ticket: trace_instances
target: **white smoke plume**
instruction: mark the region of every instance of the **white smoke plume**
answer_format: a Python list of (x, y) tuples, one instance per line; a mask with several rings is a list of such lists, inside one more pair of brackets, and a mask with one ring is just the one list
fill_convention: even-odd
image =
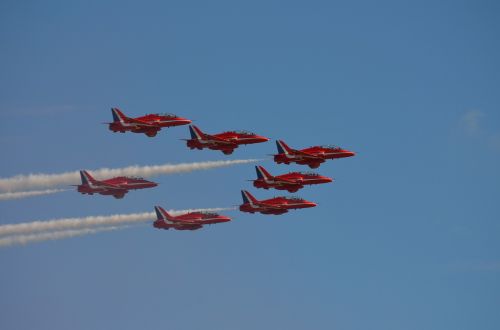
[[(139, 165), (113, 169), (105, 168), (89, 171), (96, 179), (100, 179), (109, 178), (115, 176), (139, 176), (150, 177), (154, 176), (195, 171), (200, 170), (205, 170), (260, 161), (257, 159), (244, 159), (242, 160), (234, 160), (212, 161), (189, 163), (154, 165), (148, 166), (137, 166)], [(11, 192), (23, 189), (46, 188), (80, 183), (80, 178), (79, 171), (74, 171), (55, 174), (40, 174), (18, 175), (8, 178), (0, 178), (0, 191)]]
[[(118, 225), (144, 222), (156, 220), (156, 214), (153, 212), (146, 212), (142, 213), (120, 214), (105, 216), (93, 216), (77, 218), (68, 218), (40, 221), (36, 221), (24, 223), (1, 225), (0, 228), (0, 235), (10, 235), (31, 234), (36, 232), (51, 231), (72, 230), (97, 226), (112, 225)], [(217, 212), (227, 210), (232, 210), (235, 208), (208, 208), (204, 209), (174, 210), (167, 211), (173, 215), (175, 215), (196, 211)]]
[(71, 230), (60, 231), (39, 233), (22, 235), (17, 235), (0, 238), (0, 247), (6, 247), (14, 245), (26, 245), (26, 244), (50, 240), (56, 240), (91, 234), (107, 231), (111, 231), (126, 228), (129, 226), (111, 227), (91, 228)]
[(47, 189), (45, 190), (24, 191), (18, 192), (14, 192), (0, 193), (0, 200), (6, 200), (17, 199), (35, 196), (51, 194), (52, 194), (69, 190), (67, 189)]

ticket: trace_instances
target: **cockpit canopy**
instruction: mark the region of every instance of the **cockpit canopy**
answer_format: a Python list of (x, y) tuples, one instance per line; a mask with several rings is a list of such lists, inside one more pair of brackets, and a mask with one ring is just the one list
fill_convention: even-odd
[(174, 114), (170, 113), (158, 113), (154, 115), (166, 117), (169, 118), (178, 118), (178, 116)]
[(292, 201), (304, 201), (304, 199), (300, 197), (292, 195), (293, 196), (289, 196), (283, 197), (287, 200)]
[(307, 172), (301, 172), (302, 174), (310, 176), (320, 176), (318, 173), (306, 171)]
[(126, 178), (134, 180), (144, 180), (144, 179), (143, 177), (133, 176), (129, 176)]
[(342, 149), (338, 146), (334, 145), (323, 145), (320, 147), (327, 149), (333, 149), (337, 150)]
[(209, 216), (215, 217), (219, 215), (218, 214), (214, 212), (206, 211), (201, 211), (200, 213), (204, 215)]
[(228, 131), (228, 133), (232, 133), (246, 135), (257, 135), (254, 133), (249, 131), (243, 130), (234, 130), (232, 131)]

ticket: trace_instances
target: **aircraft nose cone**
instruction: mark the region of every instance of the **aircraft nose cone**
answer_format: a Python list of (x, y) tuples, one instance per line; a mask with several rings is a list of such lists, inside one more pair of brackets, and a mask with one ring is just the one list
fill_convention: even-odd
[(310, 207), (308, 208), (312, 207), (316, 207), (317, 205), (317, 203), (312, 202), (308, 202), (306, 205), (306, 207)]
[(326, 177), (321, 178), (326, 182), (324, 183), (329, 183), (334, 181), (334, 179), (332, 178)]
[(257, 139), (262, 142), (266, 142), (270, 140), (269, 138), (262, 136), (257, 136)]

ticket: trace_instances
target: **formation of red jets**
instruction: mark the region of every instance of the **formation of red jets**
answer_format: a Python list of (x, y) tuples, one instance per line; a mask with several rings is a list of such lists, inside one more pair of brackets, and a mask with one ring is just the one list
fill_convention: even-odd
[[(214, 134), (208, 134), (203, 132), (188, 119), (171, 114), (148, 114), (140, 117), (130, 118), (117, 108), (112, 108), (113, 122), (107, 123), (110, 131), (123, 133), (128, 132), (145, 134), (149, 137), (154, 137), (163, 128), (185, 125), (189, 125), (190, 139), (185, 139), (188, 148), (201, 150), (207, 149), (220, 151), (226, 155), (230, 155), (241, 145), (268, 142), (269, 138), (245, 131), (230, 131)], [(293, 164), (306, 165), (312, 168), (317, 168), (327, 160), (350, 157), (355, 156), (354, 152), (335, 146), (314, 146), (303, 149), (294, 149), (290, 147), (282, 140), (276, 140), (278, 153), (273, 155), (274, 162), (278, 164)], [(122, 198), (131, 190), (156, 187), (157, 183), (140, 178), (123, 176), (100, 180), (94, 179), (87, 171), (81, 170), (80, 174), (82, 183), (77, 186), (77, 191), (83, 194), (92, 194), (110, 195), (118, 199)], [(255, 188), (283, 190), (293, 193), (301, 189), (306, 185), (315, 185), (333, 182), (332, 178), (309, 172), (293, 172), (273, 176), (262, 166), (256, 166), (257, 179), (252, 181)], [(239, 207), (241, 212), (280, 215), (286, 213), (290, 210), (315, 207), (316, 203), (294, 196), (281, 196), (263, 200), (258, 200), (249, 191), (241, 190), (243, 202)], [(211, 212), (191, 212), (176, 216), (171, 215), (160, 206), (155, 206), (157, 219), (153, 224), (154, 228), (164, 229), (187, 230), (196, 230), (201, 228), (205, 225), (231, 221), (231, 218)]]

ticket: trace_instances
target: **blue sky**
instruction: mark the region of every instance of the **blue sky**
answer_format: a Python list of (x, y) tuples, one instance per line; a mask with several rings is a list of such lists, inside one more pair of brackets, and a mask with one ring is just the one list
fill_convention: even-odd
[[(305, 329), (499, 329), (498, 306), (500, 302), (500, 202), (500, 45), (500, 7), (496, 1), (288, 1), (208, 1), (129, 2), (119, 1), (1, 1), (0, 6), (0, 117), (1, 177), (34, 172), (55, 173), (70, 170), (239, 158), (267, 158), (261, 163), (275, 174), (303, 168), (274, 165), (265, 155), (275, 152), (274, 142), (240, 148), (230, 157), (211, 151), (191, 151), (179, 140), (188, 136), (187, 127), (168, 129), (153, 139), (134, 134), (111, 134), (102, 123), (111, 120), (110, 107), (117, 106), (133, 116), (153, 112), (172, 112), (196, 120), (196, 124), (208, 132), (244, 128), (297, 147), (332, 143), (360, 152), (356, 157), (323, 164), (317, 172), (337, 179), (333, 184), (306, 188), (299, 193), (320, 206), (277, 217), (228, 212), (235, 221), (191, 233), (154, 230), (149, 224), (124, 230), (0, 250), (0, 327), (7, 329), (127, 329), (168, 327), (174, 329)], [(124, 200), (84, 196), (71, 192), (0, 203), (1, 224), (66, 217), (150, 211), (155, 203), (174, 209), (233, 206), (240, 203), (239, 189), (247, 188), (260, 198), (273, 197), (273, 192), (253, 189), (247, 181), (255, 176), (252, 164), (209, 171), (159, 177), (159, 188), (130, 193)]]

